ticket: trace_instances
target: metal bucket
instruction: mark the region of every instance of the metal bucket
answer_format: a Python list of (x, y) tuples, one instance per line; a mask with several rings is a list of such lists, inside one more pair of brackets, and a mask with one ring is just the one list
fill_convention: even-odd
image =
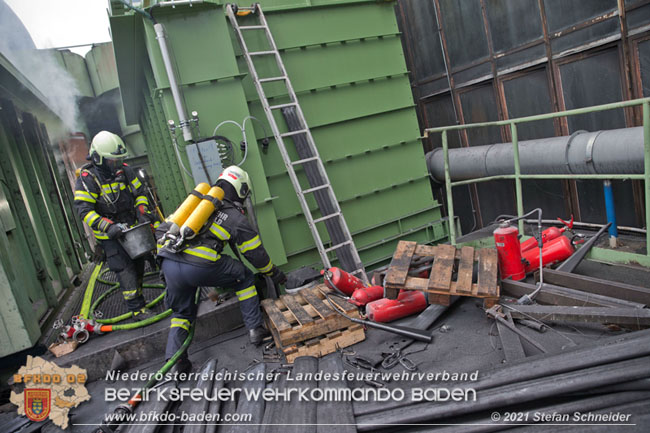
[(124, 231), (122, 236), (119, 240), (120, 243), (132, 260), (133, 259), (137, 259), (150, 253), (157, 247), (150, 223), (144, 223)]

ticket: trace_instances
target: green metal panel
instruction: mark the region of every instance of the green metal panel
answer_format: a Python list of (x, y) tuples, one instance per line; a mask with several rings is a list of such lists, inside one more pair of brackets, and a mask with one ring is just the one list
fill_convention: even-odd
[(89, 77), (88, 71), (84, 57), (81, 56), (68, 50), (59, 50), (54, 49), (50, 50), (60, 63), (69, 73), (75, 80), (75, 83), (81, 96), (90, 97), (94, 97), (95, 95), (92, 84)]
[(94, 90), (94, 96), (99, 96), (106, 92), (119, 87), (119, 83), (113, 50), (113, 43), (107, 43), (95, 45), (86, 55), (85, 60), (87, 67), (88, 74)]
[[(367, 266), (385, 261), (393, 254), (397, 240), (408, 238), (423, 243), (440, 241), (446, 239), (446, 226), (440, 221), (439, 205), (433, 201), (419, 136), (419, 131), (399, 35), (392, 7), (370, 3), (360, 3), (327, 9), (327, 19), (323, 18), (323, 8), (308, 8), (267, 14), (267, 18), (321, 155), (362, 259)], [(263, 158), (270, 188), (278, 198), (274, 203), (290, 260), (307, 264), (319, 261), (276, 146), (273, 141), (267, 154)], [(245, 78), (253, 115), (259, 116), (263, 114), (251, 81)], [(273, 76), (275, 65), (256, 63), (263, 76)], [(252, 36), (246, 39), (254, 47), (250, 50), (264, 49), (263, 39)], [(277, 104), (285, 101), (278, 88), (269, 88), (270, 93), (277, 96), (272, 103)], [(286, 131), (283, 120), (276, 117), (282, 127)]]
[[(368, 265), (378, 265), (391, 257), (398, 239), (411, 239), (423, 244), (446, 240), (448, 230), (437, 203), (432, 198), (404, 57), (392, 4), (386, 2), (273, 0), (261, 2), (278, 46), (362, 259)], [(198, 110), (203, 137), (211, 135), (215, 126), (225, 120), (241, 121), (251, 114), (264, 122), (267, 135), (270, 130), (232, 31), (220, 6), (204, 4), (155, 9), (156, 20), (164, 25), (187, 112)], [(129, 96), (138, 82), (142, 89), (137, 101), (130, 96), (123, 99), (126, 106), (139, 106), (140, 124), (145, 135), (153, 170), (166, 204), (178, 204), (182, 198), (172, 193), (175, 184), (189, 188), (187, 180), (181, 179), (177, 161), (165, 124), (168, 119), (178, 120), (152, 23), (112, 1), (112, 34), (125, 29), (131, 38), (119, 36), (115, 46), (120, 83), (127, 82)], [(259, 142), (266, 134), (257, 122), (248, 122), (247, 127), (249, 150), (243, 168), (249, 171), (253, 180), (254, 202), (262, 236), (274, 261), (289, 270), (321, 262), (274, 140), (264, 153)], [(267, 49), (262, 33), (246, 32), (251, 49)], [(277, 68), (270, 59), (255, 61), (262, 76), (273, 76)], [(274, 105), (287, 99), (276, 83), (265, 85)], [(242, 139), (239, 129), (228, 124), (217, 132), (237, 143)], [(145, 61), (137, 60), (137, 68), (130, 55), (144, 49), (152, 66), (141, 68)], [(284, 120), (277, 117), (280, 130), (286, 131)], [(304, 174), (299, 172), (299, 179), (306, 186)], [(316, 210), (316, 202), (309, 199), (310, 207)], [(187, 165), (182, 144), (179, 150)]]
[(18, 283), (16, 271), (21, 267), (17, 262), (15, 252), (7, 238), (7, 229), (2, 218), (0, 220), (0, 295), (3, 299), (0, 303), (0, 344), (0, 358), (32, 346), (41, 334), (37, 317), (34, 312), (26, 290), (21, 289)]

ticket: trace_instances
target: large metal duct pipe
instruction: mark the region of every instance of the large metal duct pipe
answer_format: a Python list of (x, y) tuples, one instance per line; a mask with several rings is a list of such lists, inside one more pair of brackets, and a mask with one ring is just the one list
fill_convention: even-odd
[[(555, 137), (535, 140), (519, 141), (521, 174), (642, 174), (644, 170), (644, 147), (642, 127), (636, 127), (592, 132), (578, 131), (570, 136)], [(514, 174), (514, 160), (512, 143), (501, 143), (491, 145), (449, 149), (449, 164), (451, 181), (457, 181), (492, 176)], [(445, 183), (443, 149), (437, 148), (426, 154), (427, 166), (430, 174), (439, 183)]]

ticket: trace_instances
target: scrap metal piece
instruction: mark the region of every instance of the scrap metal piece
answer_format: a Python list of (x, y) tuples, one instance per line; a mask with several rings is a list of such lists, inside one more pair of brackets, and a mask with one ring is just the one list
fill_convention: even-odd
[(607, 231), (611, 225), (611, 222), (601, 228), (594, 236), (584, 243), (580, 249), (579, 249), (555, 269), (566, 272), (573, 272), (590, 250), (595, 244), (599, 237)]
[(500, 305), (496, 305), (491, 308), (485, 311), (489, 317), (493, 317), (496, 321), (501, 323), (508, 328), (523, 338), (543, 353), (548, 353), (548, 351), (539, 343), (527, 335), (517, 328), (514, 324), (507, 321), (504, 314), (501, 310)]
[(614, 323), (623, 326), (631, 326), (635, 327), (650, 326), (650, 310), (645, 309), (619, 308), (595, 307), (574, 307), (533, 305), (535, 306), (517, 306), (517, 308), (512, 310), (512, 314), (513, 318), (528, 318), (532, 317), (541, 320), (555, 322), (573, 322), (596, 323), (606, 324), (607, 323)]
[[(519, 334), (515, 333), (512, 329), (500, 321), (498, 319), (496, 323), (506, 361), (508, 362), (512, 362), (526, 357), (523, 346), (522, 346)], [(505, 320), (514, 326), (514, 323), (510, 313), (505, 313)]]

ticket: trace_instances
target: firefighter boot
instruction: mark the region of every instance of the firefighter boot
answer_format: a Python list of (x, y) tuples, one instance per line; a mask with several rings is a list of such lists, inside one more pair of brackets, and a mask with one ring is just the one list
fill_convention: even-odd
[(270, 335), (269, 331), (263, 326), (258, 326), (257, 328), (249, 330), (249, 341), (256, 346), (259, 346), (266, 337)]
[(133, 312), (133, 317), (132, 315), (133, 320), (138, 321), (142, 321), (146, 320), (155, 316), (155, 315), (150, 309), (146, 307), (143, 307), (138, 310), (134, 311)]

